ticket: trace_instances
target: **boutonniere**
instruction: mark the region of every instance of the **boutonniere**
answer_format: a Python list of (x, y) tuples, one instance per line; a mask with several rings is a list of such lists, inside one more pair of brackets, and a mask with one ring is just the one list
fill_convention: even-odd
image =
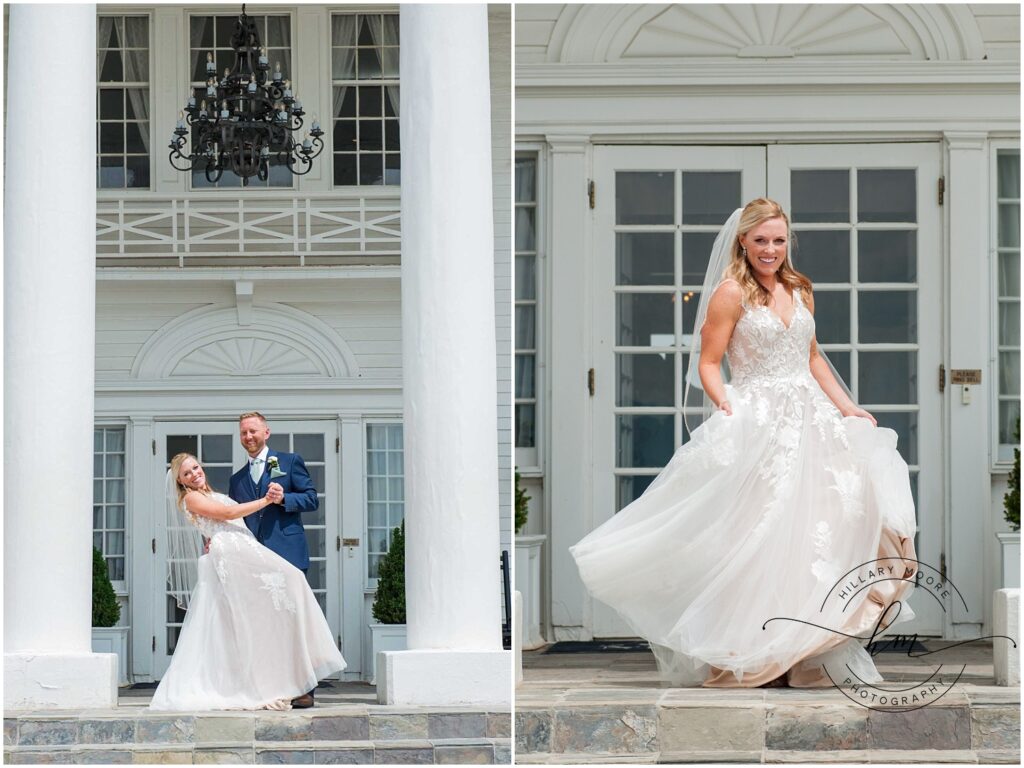
[(279, 461), (275, 455), (268, 458), (267, 464), (270, 470), (270, 478), (273, 479), (284, 476), (287, 474), (280, 470)]

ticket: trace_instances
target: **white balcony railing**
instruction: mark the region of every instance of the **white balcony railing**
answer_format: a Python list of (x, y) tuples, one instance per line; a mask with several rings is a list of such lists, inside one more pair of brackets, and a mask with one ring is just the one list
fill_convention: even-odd
[(400, 197), (359, 197), (343, 198), (289, 193), (281, 197), (251, 197), (240, 199), (212, 199), (208, 197), (171, 197), (121, 198), (97, 202), (97, 263), (99, 267), (145, 266), (168, 267), (214, 266), (317, 266), (398, 263), (400, 252)]

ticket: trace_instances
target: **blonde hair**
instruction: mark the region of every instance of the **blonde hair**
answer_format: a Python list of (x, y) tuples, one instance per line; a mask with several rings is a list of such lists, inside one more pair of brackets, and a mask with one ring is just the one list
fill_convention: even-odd
[(776, 273), (777, 280), (785, 285), (791, 293), (796, 289), (800, 289), (809, 294), (812, 289), (811, 280), (793, 268), (790, 256), (794, 241), (787, 215), (778, 203), (766, 198), (756, 198), (748, 203), (742, 211), (737, 229), (737, 236), (733, 242), (729, 263), (723, 274), (723, 279), (733, 279), (742, 287), (745, 304), (767, 306), (771, 300), (771, 293), (756, 280), (739, 239), (739, 235), (744, 235), (765, 221), (778, 218), (785, 222), (789, 241), (785, 259)]
[[(198, 459), (193, 455), (187, 452), (183, 452), (175, 455), (171, 460), (170, 467), (177, 491), (177, 505), (181, 510), (183, 499), (188, 492), (196, 489), (187, 488), (183, 486), (179, 478), (180, 469), (185, 460), (190, 458), (194, 459), (199, 463)], [(214, 490), (207, 482), (204, 487), (200, 490), (211, 494)]]
[(249, 418), (257, 418), (265, 425), (267, 424), (267, 420), (261, 413), (254, 411), (241, 414), (239, 418), (239, 423)]

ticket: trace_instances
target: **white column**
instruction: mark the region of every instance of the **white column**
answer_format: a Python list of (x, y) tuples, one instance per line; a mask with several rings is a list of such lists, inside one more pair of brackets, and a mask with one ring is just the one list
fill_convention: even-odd
[[(116, 706), (116, 654), (91, 654), (91, 531), (95, 292), (95, 92), (96, 6), (15, 4), (10, 11), (4, 235), (4, 557), (4, 710)], [(60, 85), (57, 100), (41, 109), (38, 84)]]
[(383, 703), (420, 704), (511, 704), (511, 653), (501, 651), (493, 247), (487, 12), (485, 5), (447, 5), (405, 5), (401, 6), (402, 278), (403, 382), (405, 455), (407, 651), (381, 653), (377, 660), (378, 699)]

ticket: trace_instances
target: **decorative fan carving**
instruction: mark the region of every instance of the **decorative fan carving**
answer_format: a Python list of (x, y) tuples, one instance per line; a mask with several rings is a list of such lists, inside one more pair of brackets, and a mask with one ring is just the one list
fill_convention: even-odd
[(622, 52), (622, 59), (678, 56), (760, 58), (808, 56), (883, 57), (908, 58), (912, 53), (888, 23), (862, 6), (821, 4), (805, 5), (771, 4), (762, 5), (704, 4), (671, 5), (658, 16), (645, 24)]
[(326, 376), (326, 370), (308, 355), (278, 341), (259, 338), (236, 338), (221, 339), (196, 349), (180, 360), (171, 372), (170, 376), (207, 376), (228, 375), (232, 376), (283, 375)]

